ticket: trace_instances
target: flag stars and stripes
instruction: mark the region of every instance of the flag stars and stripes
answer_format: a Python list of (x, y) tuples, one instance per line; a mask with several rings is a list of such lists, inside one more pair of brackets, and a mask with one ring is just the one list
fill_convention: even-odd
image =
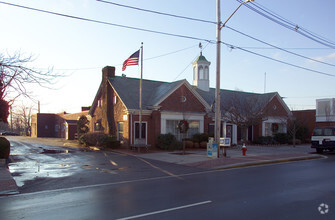
[(139, 61), (139, 58), (140, 50), (137, 51), (130, 56), (129, 58), (124, 61), (122, 71), (125, 71), (126, 67), (129, 66), (134, 65), (138, 65)]

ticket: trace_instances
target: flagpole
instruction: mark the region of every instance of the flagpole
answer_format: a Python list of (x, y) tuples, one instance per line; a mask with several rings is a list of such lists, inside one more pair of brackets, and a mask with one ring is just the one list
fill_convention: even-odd
[(139, 118), (140, 122), (139, 127), (139, 137), (141, 145), (142, 143), (142, 139), (141, 141), (142, 137), (142, 86), (143, 70), (143, 41), (141, 44), (141, 72), (140, 81), (139, 98), (139, 105), (140, 109)]

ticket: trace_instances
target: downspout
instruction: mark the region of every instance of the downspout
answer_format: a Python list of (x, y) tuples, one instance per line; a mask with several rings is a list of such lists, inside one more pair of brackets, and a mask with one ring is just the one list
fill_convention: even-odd
[(133, 145), (132, 131), (132, 127), (133, 121), (132, 123), (133, 119), (132, 117), (133, 115), (131, 111), (130, 114), (130, 145)]

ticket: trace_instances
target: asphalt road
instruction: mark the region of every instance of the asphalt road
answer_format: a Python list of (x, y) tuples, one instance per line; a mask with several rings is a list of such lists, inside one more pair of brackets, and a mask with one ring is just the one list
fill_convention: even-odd
[[(0, 197), (0, 219), (133, 219), (137, 218), (148, 219), (312, 219), (335, 219), (335, 174), (334, 170), (335, 160), (335, 154), (329, 154), (327, 159), (314, 160), (226, 170), (212, 171), (196, 170), (192, 168), (155, 161), (143, 161), (136, 157), (99, 152), (77, 152), (73, 164), (78, 167), (71, 175), (64, 177), (45, 177), (41, 178), (42, 185), (38, 181), (26, 182), (21, 188), (21, 194), (5, 197)], [(119, 166), (114, 170), (110, 169), (112, 161)], [(63, 153), (57, 156), (59, 160), (67, 154)], [(103, 167), (115, 173), (102, 171)], [(93, 169), (84, 170), (88, 167)]]

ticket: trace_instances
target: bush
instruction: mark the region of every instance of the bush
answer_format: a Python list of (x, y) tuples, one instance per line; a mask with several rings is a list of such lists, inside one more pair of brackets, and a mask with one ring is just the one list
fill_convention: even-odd
[(102, 139), (102, 143), (101, 145), (106, 148), (119, 148), (120, 146), (120, 141), (117, 141), (117, 138), (114, 136), (107, 135)]
[(10, 142), (4, 137), (0, 137), (0, 159), (8, 159), (10, 154)]
[(289, 136), (285, 133), (277, 133), (278, 134), (275, 134), (273, 139), (275, 139), (273, 140), (280, 144), (287, 144), (289, 140)]
[(193, 141), (200, 144), (202, 142), (208, 142), (209, 135), (204, 133), (200, 134), (201, 133), (197, 134), (194, 134), (193, 137)]
[[(295, 145), (300, 145), (302, 142), (300, 139), (295, 139)], [(289, 144), (292, 145), (293, 145), (293, 139), (291, 139), (290, 141), (289, 139)]]
[(261, 136), (259, 137), (255, 140), (254, 141), (255, 144), (266, 145), (270, 144), (274, 144), (274, 141), (272, 137), (270, 136)]
[(185, 148), (193, 148), (194, 146), (193, 141), (189, 140), (185, 140), (183, 141), (185, 144)]
[(117, 137), (108, 135), (102, 132), (91, 132), (84, 134), (79, 137), (79, 143), (86, 146), (96, 146), (110, 148), (116, 148), (120, 146), (120, 142), (116, 140), (116, 138)]
[(162, 134), (157, 137), (157, 147), (163, 150), (179, 150), (183, 147), (181, 142), (177, 141), (176, 137), (170, 133), (168, 134)]

